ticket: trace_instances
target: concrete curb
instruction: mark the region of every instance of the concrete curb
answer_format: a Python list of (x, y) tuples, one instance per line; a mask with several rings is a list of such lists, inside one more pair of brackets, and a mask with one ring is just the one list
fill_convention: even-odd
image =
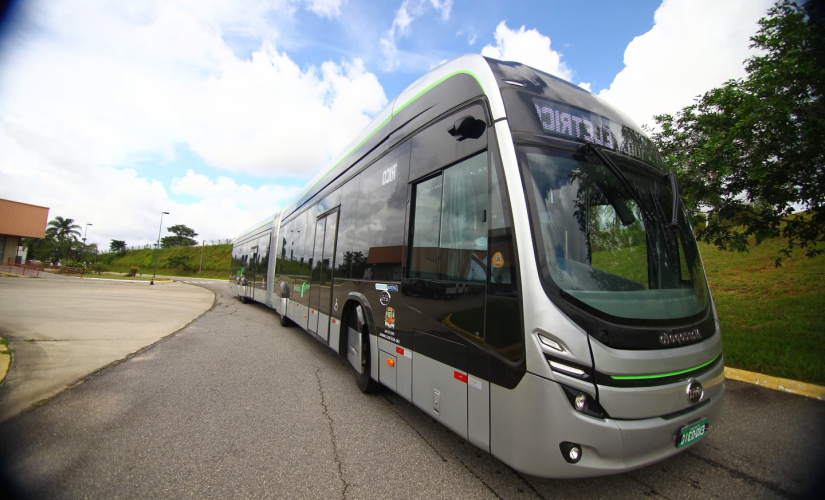
[(783, 378), (775, 377), (734, 368), (725, 367), (725, 377), (729, 379), (752, 384), (771, 389), (807, 397), (820, 400), (825, 400), (825, 387)]
[(0, 276), (12, 277), (21, 278), (35, 278), (31, 276), (25, 276), (11, 273), (1, 272), (0, 271)]
[(0, 353), (0, 386), (2, 386), (9, 371), (10, 371), (12, 362), (13, 354), (10, 349), (8, 344), (6, 344), (5, 349), (9, 353)]

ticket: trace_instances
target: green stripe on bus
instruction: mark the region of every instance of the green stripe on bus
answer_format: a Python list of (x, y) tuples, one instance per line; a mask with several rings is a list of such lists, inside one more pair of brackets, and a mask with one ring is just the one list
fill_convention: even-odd
[(332, 171), (349, 157), (353, 153), (372, 137), (375, 133), (386, 125), (389, 120), (400, 112), (417, 99), (437, 85), (449, 78), (458, 74), (467, 74), (475, 78), (485, 93), (484, 88), (480, 79), (469, 70), (459, 70), (448, 74), (429, 85), (407, 101), (407, 102), (394, 111), (384, 120), (365, 138), (348, 153), (337, 163), (328, 169), (321, 178), (312, 185), (307, 187), (294, 199), (287, 205), (287, 207), (298, 200), (308, 192), (310, 191)]
[(711, 364), (719, 359), (718, 355), (717, 357), (701, 365), (685, 370), (675, 372), (660, 374), (649, 375), (629, 376), (611, 376), (612, 379), (621, 380), (630, 380), (649, 379), (669, 377), (686, 373), (699, 369)]
[(250, 234), (268, 225), (272, 224), (272, 222), (270, 221), (258, 227), (247, 232), (240, 236), (236, 237), (236, 241), (241, 239), (245, 236)]

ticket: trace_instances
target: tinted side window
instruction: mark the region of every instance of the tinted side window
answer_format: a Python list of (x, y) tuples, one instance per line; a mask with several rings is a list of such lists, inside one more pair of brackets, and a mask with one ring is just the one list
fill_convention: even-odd
[(401, 275), (407, 186), (406, 182), (409, 175), (409, 161), (410, 143), (405, 142), (361, 173), (361, 183), (359, 193), (354, 250), (362, 252), (367, 258), (362, 266), (353, 266), (353, 278), (360, 279), (387, 280), (401, 280)]
[(360, 178), (360, 174), (346, 183), (341, 190), (341, 203), (337, 250), (335, 261), (337, 268), (334, 273), (336, 278), (349, 278), (353, 276), (352, 270), (355, 265), (360, 266), (366, 264), (366, 256), (362, 253), (357, 256), (353, 250), (353, 241), (355, 234), (355, 228)]
[(296, 220), (296, 227), (295, 231), (296, 237), (296, 261), (298, 264), (297, 274), (301, 276), (309, 276), (309, 260), (312, 254), (312, 244), (313, 240), (312, 235), (308, 235), (307, 224), (308, 214), (305, 210)]
[(450, 281), (469, 281), (486, 282), (488, 262), (487, 247), (488, 178), (487, 153), (483, 152), (444, 170), (442, 174), (422, 182), (414, 186), (408, 274), (410, 278), (436, 279)]
[(437, 257), (441, 215), (442, 187), (442, 176), (439, 175), (414, 186), (413, 191), (413, 198), (410, 247), (408, 267), (409, 278), (435, 279), (437, 275)]
[(443, 207), (440, 236), (439, 279), (454, 281), (486, 281), (487, 259), (487, 230), (488, 180), (487, 153), (485, 152), (444, 170)]

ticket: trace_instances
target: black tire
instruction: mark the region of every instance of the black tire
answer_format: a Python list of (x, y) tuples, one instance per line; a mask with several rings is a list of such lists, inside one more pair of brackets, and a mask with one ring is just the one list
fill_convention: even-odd
[(245, 296), (241, 295), (240, 297), (239, 295), (239, 299), (242, 304), (245, 304), (247, 302), (247, 298)]
[(280, 325), (283, 327), (288, 327), (292, 324), (291, 320), (287, 318), (285, 313), (281, 314), (280, 315)]
[[(361, 373), (356, 372), (356, 385), (362, 393), (368, 393), (375, 392), (381, 385), (371, 378), (371, 361), (369, 335), (369, 330), (368, 325), (364, 324), (361, 333)], [(357, 317), (354, 311), (350, 315), (355, 318), (355, 325), (354, 329), (357, 329)]]

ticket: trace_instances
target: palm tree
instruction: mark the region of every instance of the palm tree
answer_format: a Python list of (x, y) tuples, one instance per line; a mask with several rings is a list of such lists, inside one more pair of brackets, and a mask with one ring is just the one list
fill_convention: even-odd
[(74, 224), (74, 219), (69, 218), (65, 219), (60, 216), (58, 216), (48, 223), (46, 232), (47, 238), (51, 238), (57, 240), (56, 251), (57, 260), (69, 256), (73, 246), (80, 236), (80, 232), (81, 226)]
[(81, 234), (80, 232), (81, 226), (74, 224), (75, 220), (70, 218), (66, 219), (60, 216), (58, 216), (48, 223), (48, 227), (47, 232), (59, 240), (73, 239), (73, 241), (77, 241)]

